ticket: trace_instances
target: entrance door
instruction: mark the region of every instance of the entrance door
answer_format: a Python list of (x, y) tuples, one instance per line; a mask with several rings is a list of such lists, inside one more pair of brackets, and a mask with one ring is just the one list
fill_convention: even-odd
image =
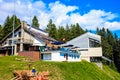
[(67, 53), (65, 54), (66, 60), (67, 62), (68, 59), (68, 54)]
[(43, 54), (41, 54), (41, 60), (43, 60)]

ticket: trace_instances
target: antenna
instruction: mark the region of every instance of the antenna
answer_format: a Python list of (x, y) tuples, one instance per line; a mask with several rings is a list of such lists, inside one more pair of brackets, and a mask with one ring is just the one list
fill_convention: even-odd
[(14, 8), (13, 21), (13, 29), (12, 34), (13, 32), (12, 37), (12, 55), (14, 55), (14, 32), (15, 20), (15, 0), (14, 1)]
[[(31, 31), (32, 23), (31, 19), (32, 21), (32, 16), (31, 15), (32, 15), (30, 10), (30, 27), (29, 26), (30, 34), (30, 41), (29, 50), (30, 52), (30, 47), (32, 42), (31, 35)], [(27, 7), (30, 9), (31, 9), (31, 6)]]
[(31, 26), (32, 28), (31, 16), (30, 17), (30, 43), (32, 41), (31, 38)]

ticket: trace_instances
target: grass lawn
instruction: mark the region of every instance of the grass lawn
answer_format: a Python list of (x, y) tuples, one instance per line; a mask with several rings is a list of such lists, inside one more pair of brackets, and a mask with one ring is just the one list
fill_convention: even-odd
[[(37, 62), (32, 62), (31, 65), (31, 69), (34, 66), (35, 67), (37, 71), (48, 71), (46, 70), (50, 71), (50, 80), (120, 80), (120, 74), (117, 72), (108, 67), (109, 66), (103, 65), (103, 69), (102, 70), (95, 65), (95, 64), (84, 61), (80, 62), (51, 62), (39, 61), (35, 61)], [(24, 69), (28, 70), (28, 65), (26, 65), (30, 63), (23, 61), (18, 61), (14, 58), (20, 58), (22, 57), (14, 56), (6, 56), (4, 57), (0, 57), (0, 80), (10, 80), (13, 76), (12, 72), (14, 71), (12, 70), (26, 70)]]

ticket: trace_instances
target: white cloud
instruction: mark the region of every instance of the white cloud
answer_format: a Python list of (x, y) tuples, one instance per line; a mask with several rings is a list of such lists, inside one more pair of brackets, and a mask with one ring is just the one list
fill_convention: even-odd
[(75, 6), (64, 6), (66, 5), (59, 3), (61, 2), (56, 1), (58, 2), (52, 3), (49, 4), (50, 12), (50, 18), (51, 18), (55, 19), (53, 20), (56, 24), (57, 26), (62, 25), (62, 22), (64, 25), (63, 21), (65, 21), (65, 23), (67, 19), (68, 21), (69, 16), (67, 15), (69, 12), (73, 12), (75, 10), (79, 8)]
[[(115, 18), (116, 16), (110, 12), (106, 12), (101, 10), (91, 10), (91, 11), (81, 16), (78, 15), (78, 17), (81, 19), (78, 19), (80, 24), (84, 26), (84, 24), (86, 28), (89, 29), (96, 29), (96, 27), (103, 27), (105, 22), (109, 20), (111, 20)], [(75, 18), (74, 16), (73, 20)], [(77, 20), (77, 22), (78, 22), (78, 21)]]
[(104, 26), (106, 27), (104, 28), (108, 28), (112, 30), (116, 30), (120, 29), (120, 22), (105, 22)]
[[(117, 16), (111, 12), (106, 12), (102, 10), (90, 10), (89, 12), (82, 15), (78, 12), (74, 12), (75, 10), (79, 10), (79, 7), (75, 6), (67, 6), (63, 4), (58, 1), (54, 2), (55, 3), (45, 4), (44, 2), (40, 1), (32, 2), (24, 0), (16, 0), (15, 3), (15, 12), (18, 17), (22, 20), (26, 20), (29, 24), (32, 16), (32, 19), (35, 14), (38, 17), (40, 25), (40, 28), (45, 28), (48, 23), (49, 19), (52, 19), (54, 23), (55, 23), (57, 27), (60, 26), (65, 26), (67, 24), (72, 24), (79, 23), (83, 29), (91, 29), (95, 30), (97, 26), (98, 27), (101, 28), (103, 27), (111, 29), (111, 30), (120, 29), (120, 22), (114, 21), (113, 21)], [(11, 16), (14, 12), (14, 0), (0, 0), (0, 24), (4, 24), (3, 23), (8, 15), (10, 15)], [(111, 20), (112, 22), (109, 21)]]
[(41, 1), (36, 1), (38, 2), (33, 3), (33, 7), (37, 9), (41, 9), (40, 10), (45, 8), (45, 4)]
[(0, 0), (0, 3), (4, 1), (2, 0)]

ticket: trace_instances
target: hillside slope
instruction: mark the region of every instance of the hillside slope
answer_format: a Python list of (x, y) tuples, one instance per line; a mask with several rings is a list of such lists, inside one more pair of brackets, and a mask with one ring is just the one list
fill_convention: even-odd
[[(95, 64), (84, 61), (80, 62), (52, 62), (36, 61), (38, 62), (33, 62), (31, 63), (31, 67), (36, 66), (34, 67), (38, 70), (36, 71), (48, 71), (46, 70), (50, 71), (50, 80), (120, 80), (120, 74), (115, 71), (111, 69), (107, 66), (104, 65), (102, 70), (95, 65)], [(19, 57), (13, 56), (7, 56), (5, 57), (0, 57), (0, 80), (9, 80), (13, 77), (12, 72), (14, 70), (23, 70), (28, 69), (28, 65), (27, 67), (28, 62), (22, 61), (18, 61), (14, 59)]]

